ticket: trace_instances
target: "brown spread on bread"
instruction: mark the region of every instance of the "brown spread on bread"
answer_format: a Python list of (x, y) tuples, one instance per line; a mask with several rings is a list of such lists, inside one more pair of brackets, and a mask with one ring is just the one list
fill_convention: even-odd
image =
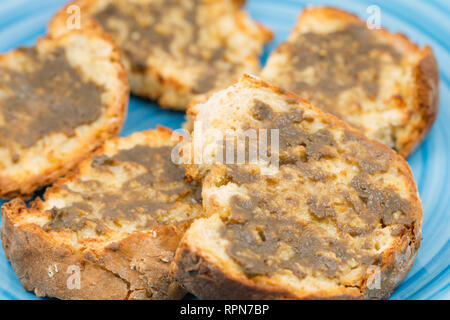
[[(339, 140), (325, 127), (311, 134), (302, 127), (303, 120), (308, 123), (312, 119), (303, 116), (302, 110), (296, 108), (286, 112), (276, 112), (267, 104), (256, 99), (250, 113), (255, 121), (253, 127), (279, 129), (280, 172), (273, 176), (261, 174), (251, 166), (226, 165), (225, 179), (220, 181), (219, 185), (233, 183), (246, 188), (249, 196), (235, 195), (229, 199), (229, 214), (221, 231), (221, 235), (230, 242), (226, 251), (248, 276), (270, 275), (281, 270), (289, 270), (301, 278), (306, 274), (306, 270), (313, 270), (329, 277), (335, 276), (339, 265), (353, 263), (367, 267), (380, 260), (379, 256), (361, 246), (355, 246), (350, 239), (370, 237), (379, 224), (383, 226), (400, 225), (406, 228), (411, 228), (413, 212), (410, 203), (402, 198), (394, 189), (377, 185), (372, 182), (373, 174), (387, 172), (392, 155), (371, 146), (369, 142), (347, 129)], [(339, 156), (357, 166), (359, 172), (346, 185), (341, 183), (327, 190), (325, 194), (316, 194), (311, 184), (327, 184), (334, 183), (336, 179), (335, 174), (323, 170), (316, 163), (335, 159)], [(341, 237), (324, 236), (326, 232), (323, 226), (290, 216), (290, 212), (294, 212), (302, 207), (306, 208), (309, 219), (335, 225)], [(288, 182), (294, 178), (306, 180), (303, 184), (293, 184), (299, 190), (286, 195), (279, 191), (279, 178)], [(347, 143), (351, 148), (342, 148)]]
[(335, 100), (340, 93), (355, 87), (361, 87), (369, 98), (373, 99), (377, 96), (379, 88), (379, 81), (381, 66), (386, 60), (392, 63), (399, 63), (401, 55), (392, 45), (380, 42), (364, 25), (352, 24), (345, 28), (331, 33), (322, 34), (310, 32), (298, 34), (295, 40), (285, 43), (292, 60), (293, 67), (300, 72), (308, 68), (313, 68), (315, 77), (314, 81), (305, 82), (302, 77), (293, 78), (291, 90), (300, 93), (325, 110), (336, 115), (341, 115), (340, 111), (336, 106)]
[[(329, 276), (335, 276), (340, 260), (358, 259), (367, 264), (371, 264), (378, 258), (369, 256), (363, 252), (354, 252), (344, 240), (328, 239), (323, 239), (319, 231), (305, 224), (301, 224), (294, 220), (279, 218), (274, 215), (255, 217), (249, 222), (245, 224), (235, 224), (222, 228), (222, 235), (231, 242), (227, 252), (242, 268), (246, 276), (270, 275), (281, 270), (289, 270), (301, 279), (306, 275), (304, 267), (310, 267)], [(287, 259), (278, 257), (284, 245), (289, 249), (291, 256)], [(318, 252), (323, 253), (318, 256)]]
[(438, 65), (432, 49), (428, 45), (422, 48), (400, 33), (394, 33), (382, 28), (370, 28), (364, 20), (348, 12), (330, 7), (310, 7), (303, 10), (298, 19), (287, 40), (271, 53), (261, 75), (268, 82), (282, 87), (299, 95), (321, 109), (334, 115), (360, 131), (367, 137), (387, 145), (406, 158), (419, 145), (435, 120), (438, 108), (439, 86)]
[[(87, 180), (82, 182), (86, 189), (91, 191), (81, 195), (86, 202), (74, 203), (68, 207), (51, 210), (51, 220), (44, 228), (48, 230), (56, 230), (66, 228), (75, 231), (81, 230), (89, 221), (96, 224), (96, 231), (101, 233), (104, 225), (99, 221), (108, 221), (115, 223), (122, 221), (138, 221), (141, 227), (148, 227), (156, 222), (161, 223), (169, 222), (170, 218), (166, 216), (167, 212), (182, 204), (191, 205), (201, 203), (201, 189), (197, 184), (185, 182), (185, 169), (181, 166), (174, 164), (171, 160), (171, 146), (153, 147), (142, 145), (137, 145), (130, 149), (125, 149), (110, 157), (105, 155), (95, 156), (91, 164), (92, 168), (99, 171), (110, 170), (114, 167), (124, 163), (138, 164), (145, 168), (145, 172), (127, 180), (117, 192), (103, 191), (104, 187), (101, 182), (94, 180)], [(89, 203), (100, 209), (95, 213), (93, 207)], [(186, 221), (178, 220), (174, 223), (182, 223)], [(147, 217), (140, 222), (140, 216)]]
[[(127, 55), (134, 70), (144, 71), (148, 68), (147, 61), (150, 53), (160, 50), (169, 55), (187, 60), (187, 64), (203, 61), (210, 67), (202, 71), (192, 89), (195, 94), (205, 93), (213, 88), (218, 74), (215, 68), (219, 62), (224, 60), (226, 48), (223, 44), (202, 47), (198, 44), (201, 26), (197, 23), (197, 14), (199, 9), (200, 1), (181, 2), (169, 0), (171, 1), (151, 2), (145, 4), (129, 3), (123, 8), (111, 3), (102, 10), (96, 13), (94, 17), (105, 29), (116, 37), (123, 52)], [(172, 14), (176, 14), (181, 18), (180, 22), (185, 24), (183, 31), (187, 33), (181, 41), (174, 36), (173, 30), (165, 20)], [(233, 72), (233, 65), (229, 65), (229, 72)]]
[[(126, 40), (121, 43), (121, 49), (126, 53), (135, 69), (140, 70), (145, 70), (147, 66), (147, 59), (148, 55), (156, 46), (167, 52), (170, 52), (170, 45), (174, 36), (170, 33), (163, 33), (155, 31), (155, 26), (160, 23), (164, 12), (170, 5), (170, 3), (164, 3), (158, 6), (154, 5), (149, 5), (145, 6), (131, 3), (127, 4), (129, 8), (129, 15), (122, 11), (115, 5), (111, 3), (107, 7), (95, 14), (95, 19), (109, 32), (116, 33), (120, 31), (114, 27), (114, 22), (120, 22), (127, 26)], [(136, 15), (136, 9), (139, 12), (151, 12), (152, 14), (148, 21), (143, 22), (140, 24), (138, 19), (133, 16), (133, 11)]]
[(61, 132), (69, 136), (73, 135), (75, 129), (79, 126), (89, 124), (97, 120), (101, 115), (103, 105), (101, 99), (101, 89), (91, 81), (86, 81), (80, 74), (67, 60), (64, 48), (59, 48), (44, 57), (40, 57), (35, 48), (25, 48), (20, 51), (33, 62), (32, 69), (20, 72), (0, 67), (0, 87), (6, 88), (8, 95), (0, 100), (0, 111), (3, 115), (4, 123), (0, 128), (0, 147), (16, 143), (25, 148), (29, 148), (46, 135), (56, 132)]
[[(309, 118), (304, 119), (302, 110), (297, 109), (293, 109), (289, 112), (277, 113), (273, 112), (269, 106), (261, 101), (255, 99), (255, 105), (252, 112), (256, 120), (262, 121), (262, 127), (266, 129), (279, 129), (279, 138), (280, 150), (281, 150), (298, 145), (302, 145), (306, 150), (306, 157), (319, 159), (325, 156), (333, 157), (334, 155), (331, 151), (331, 147), (336, 144), (329, 132), (325, 130), (320, 130), (314, 134), (310, 134), (296, 127), (297, 124), (304, 120), (309, 121)], [(283, 162), (283, 157), (280, 158)]]

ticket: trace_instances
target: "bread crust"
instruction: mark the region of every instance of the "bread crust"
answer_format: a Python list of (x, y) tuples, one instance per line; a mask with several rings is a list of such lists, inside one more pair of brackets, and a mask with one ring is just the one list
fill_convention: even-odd
[[(176, 254), (174, 263), (171, 270), (175, 278), (183, 284), (187, 290), (202, 299), (386, 299), (403, 279), (411, 268), (417, 255), (421, 240), (422, 214), (421, 204), (411, 170), (406, 160), (384, 144), (370, 139), (332, 115), (322, 112), (301, 97), (248, 75), (245, 75), (239, 82), (247, 88), (265, 88), (272, 92), (285, 95), (286, 100), (293, 100), (303, 104), (308, 104), (308, 108), (322, 113), (321, 116), (334, 127), (345, 127), (360, 140), (371, 144), (373, 148), (381, 153), (388, 153), (392, 155), (392, 161), (406, 180), (406, 189), (410, 190), (409, 199), (412, 209), (414, 222), (411, 228), (394, 242), (391, 247), (384, 251), (382, 257), (382, 265), (373, 271), (363, 282), (361, 287), (346, 287), (336, 291), (324, 291), (316, 292), (284, 290), (275, 283), (267, 283), (263, 280), (254, 281), (250, 280), (241, 273), (234, 270), (230, 267), (220, 263), (220, 259), (212, 258), (212, 254), (201, 246), (208, 240), (202, 238), (201, 231), (211, 228), (210, 218), (197, 220), (184, 235)], [(203, 179), (203, 191), (208, 190), (212, 182), (210, 178), (212, 174), (204, 172), (214, 172), (214, 165), (206, 169), (199, 169), (197, 165), (187, 164), (187, 174), (194, 179)], [(221, 207), (214, 198), (209, 199), (204, 195), (203, 203), (207, 214), (221, 211)], [(199, 111), (193, 104), (189, 112), (195, 121)], [(376, 284), (377, 280), (381, 283), (379, 288)]]
[[(108, 271), (89, 263), (80, 256), (73, 254), (69, 248), (57, 245), (36, 225), (31, 225), (16, 227), (14, 223), (14, 216), (21, 214), (27, 214), (28, 209), (23, 201), (18, 198), (2, 206), (2, 213), (3, 217), (2, 240), (6, 256), (10, 261), (19, 279), (26, 290), (33, 291), (38, 297), (47, 296), (53, 297), (81, 299), (97, 298), (104, 299), (108, 296), (119, 299), (127, 296), (128, 291), (126, 282)], [(69, 290), (67, 284), (69, 266), (77, 266), (82, 269), (80, 277), (97, 284), (95, 287), (85, 287), (81, 290)]]
[[(157, 260), (158, 256), (163, 258), (168, 250), (174, 250), (173, 244), (177, 238), (172, 229), (164, 230), (164, 237), (160, 238), (158, 242), (144, 234), (132, 234), (114, 245), (121, 249), (114, 251), (108, 249), (87, 251), (82, 254), (77, 253), (71, 248), (58, 243), (37, 225), (29, 224), (19, 226), (15, 224), (15, 218), (22, 214), (31, 214), (35, 210), (39, 210), (40, 201), (35, 202), (30, 210), (21, 199), (15, 199), (3, 206), (2, 211), (2, 241), (6, 256), (10, 262), (24, 288), (29, 291), (33, 291), (38, 297), (57, 297), (61, 299), (84, 300), (171, 299), (181, 299), (186, 293), (180, 286), (173, 283), (168, 276), (167, 264)], [(79, 269), (80, 289), (70, 286), (74, 266)], [(140, 261), (139, 270), (130, 270), (130, 256)], [(167, 289), (167, 294), (154, 294), (148, 289), (149, 284), (157, 289)]]
[[(46, 37), (38, 40), (37, 46), (45, 45), (47, 43), (59, 43), (72, 36), (77, 35), (81, 35), (89, 39), (104, 41), (111, 49), (109, 60), (112, 67), (115, 71), (117, 75), (117, 83), (110, 103), (103, 108), (102, 117), (105, 116), (109, 119), (101, 128), (96, 130), (82, 140), (77, 142), (79, 146), (68, 156), (58, 158), (52, 156), (50, 163), (37, 174), (31, 174), (21, 177), (19, 175), (11, 176), (0, 173), (0, 197), (8, 199), (19, 197), (26, 199), (30, 198), (35, 190), (51, 183), (71, 170), (79, 163), (95, 151), (105, 140), (118, 134), (121, 129), (126, 117), (127, 108), (129, 93), (126, 71), (120, 61), (120, 54), (112, 38), (101, 30), (99, 26), (94, 26), (85, 28), (81, 31), (72, 31), (67, 34), (56, 36), (47, 35)], [(0, 56), (0, 61), (16, 54), (14, 50), (4, 55)]]
[[(90, 165), (91, 160), (87, 159), (64, 178), (60, 178), (44, 195), (44, 200), (37, 198), (27, 207), (23, 200), (17, 198), (5, 204), (2, 209), (2, 241), (5, 253), (19, 279), (26, 290), (32, 291), (39, 297), (47, 296), (62, 299), (76, 299), (86, 300), (95, 299), (128, 300), (181, 299), (187, 293), (169, 274), (171, 261), (180, 240), (190, 221), (178, 225), (161, 223), (154, 226), (149, 230), (134, 231), (118, 238), (111, 234), (109, 240), (91, 238), (85, 239), (80, 249), (74, 247), (64, 239), (78, 236), (70, 231), (46, 232), (37, 222), (45, 213), (45, 202), (52, 200), (57, 193), (69, 183), (78, 179), (85, 166)], [(109, 153), (120, 145), (140, 143), (146, 144), (165, 145), (171, 141), (172, 130), (160, 127), (156, 130), (152, 130), (142, 133), (136, 133), (126, 138), (115, 138), (107, 141), (107, 149)], [(79, 270), (80, 287), (73, 289), (71, 277), (75, 269)], [(95, 153), (102, 156), (106, 144)], [(35, 220), (22, 221), (33, 216)]]
[(409, 242), (409, 238), (405, 237), (401, 243), (386, 254), (386, 258), (389, 262), (384, 264), (377, 273), (372, 275), (373, 280), (378, 278), (383, 285), (380, 290), (367, 284), (360, 290), (356, 288), (346, 288), (339, 292), (330, 293), (325, 291), (312, 293), (304, 292), (294, 294), (290, 292), (268, 284), (252, 282), (243, 277), (234, 277), (230, 271), (213, 262), (200, 250), (192, 246), (186, 238), (182, 239), (170, 271), (176, 279), (190, 292), (201, 299), (216, 300), (270, 300), (274, 299), (289, 300), (303, 299), (308, 300), (338, 300), (387, 299), (405, 277), (411, 268), (417, 255), (420, 244), (420, 240)]
[(427, 135), (435, 121), (439, 110), (439, 73), (437, 61), (431, 47), (427, 46), (421, 50), (422, 56), (415, 69), (415, 77), (417, 92), (416, 106), (421, 113), (422, 121), (414, 128), (412, 128), (407, 132), (398, 138), (402, 146), (399, 151), (400, 154), (406, 158), (421, 144)]
[[(193, 90), (193, 81), (187, 81), (180, 75), (165, 75), (162, 69), (167, 67), (170, 61), (165, 63), (167, 65), (153, 65), (141, 70), (133, 68), (131, 61), (127, 56), (123, 55), (123, 60), (128, 72), (128, 78), (132, 93), (136, 95), (158, 101), (159, 105), (164, 108), (168, 108), (176, 110), (186, 110), (190, 101), (200, 97), (204, 94), (196, 94)], [(247, 37), (251, 41), (257, 43), (261, 50), (263, 45), (271, 40), (273, 36), (272, 32), (261, 25), (250, 20), (249, 16), (243, 11), (242, 7), (245, 1), (238, 0), (232, 2), (235, 11), (234, 16), (234, 24), (241, 35)], [(49, 32), (53, 34), (59, 34), (65, 31), (66, 20), (68, 16), (67, 12), (67, 8), (72, 5), (77, 5), (85, 15), (91, 15), (95, 14), (101, 1), (97, 0), (93, 1), (81, 0), (77, 0), (68, 4), (59, 12), (55, 16), (50, 23), (49, 28)], [(259, 62), (257, 54), (253, 53), (245, 57), (244, 61), (237, 61), (237, 63), (241, 63), (246, 66), (246, 72), (258, 73), (260, 70)], [(82, 18), (82, 24), (92, 24), (90, 16), (89, 18)], [(251, 30), (247, 25), (252, 24)]]
[[(404, 123), (396, 129), (394, 145), (390, 145), (403, 157), (408, 157), (421, 143), (431, 128), (438, 112), (439, 104), (439, 74), (437, 62), (431, 46), (427, 46), (421, 48), (410, 40), (407, 36), (401, 33), (392, 33), (383, 28), (372, 30), (410, 60), (412, 77), (411, 89), (413, 97), (410, 110), (403, 111)], [(303, 33), (303, 28), (316, 21), (321, 21), (325, 26), (328, 22), (337, 24), (338, 28), (351, 24), (363, 25), (367, 24), (356, 15), (337, 8), (329, 7), (318, 7), (310, 6), (305, 9), (298, 18), (295, 26), (291, 32), (290, 39), (297, 34)], [(263, 71), (262, 76), (268, 80), (272, 80), (269, 75), (270, 61), (270, 56), (268, 66)], [(271, 56), (281, 55), (285, 44), (281, 44), (274, 52)], [(374, 139), (368, 130), (365, 134)], [(411, 120), (418, 115), (419, 120)], [(283, 84), (282, 80), (279, 84)]]

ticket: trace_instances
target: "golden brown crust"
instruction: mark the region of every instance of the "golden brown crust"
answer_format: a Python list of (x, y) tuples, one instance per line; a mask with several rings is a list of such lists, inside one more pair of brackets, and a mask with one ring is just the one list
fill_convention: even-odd
[(211, 263), (204, 258), (201, 253), (193, 250), (186, 242), (182, 241), (177, 251), (175, 258), (175, 262), (172, 266), (171, 272), (177, 280), (185, 286), (193, 294), (200, 299), (215, 300), (222, 300), (249, 299), (253, 300), (268, 299), (284, 299), (295, 298), (288, 292), (279, 291), (276, 287), (272, 288), (269, 286), (258, 286), (252, 283), (246, 283), (232, 278), (227, 273), (222, 270), (221, 266), (217, 266)]
[[(120, 61), (120, 55), (119, 51), (111, 37), (105, 33), (98, 27), (86, 28), (81, 31), (71, 31), (68, 35), (55, 36), (47, 35), (45, 38), (39, 39), (37, 46), (53, 42), (57, 43), (74, 35), (81, 34), (89, 39), (105, 41), (112, 49), (110, 56), (110, 65), (115, 69), (117, 76), (117, 80), (120, 85), (115, 88), (113, 99), (105, 108), (104, 114), (110, 119), (104, 126), (87, 136), (83, 141), (79, 141), (79, 146), (71, 153), (70, 157), (65, 156), (64, 159), (52, 157), (51, 163), (37, 174), (30, 174), (23, 177), (16, 175), (14, 177), (4, 175), (0, 175), (0, 197), (10, 199), (16, 197), (29, 198), (37, 189), (51, 183), (71, 170), (79, 163), (95, 151), (105, 140), (118, 134), (120, 131), (125, 120), (129, 94), (129, 90), (126, 72)], [(0, 57), (4, 59), (8, 56), (15, 55), (14, 51)]]
[[(174, 250), (173, 245), (177, 236), (170, 230), (163, 230), (164, 236), (156, 240), (147, 235), (139, 234), (133, 234), (114, 245), (119, 249), (114, 251), (106, 248), (99, 251), (86, 251), (82, 254), (73, 251), (74, 249), (57, 243), (51, 236), (35, 224), (17, 225), (15, 222), (16, 216), (24, 214), (33, 214), (29, 211), (38, 210), (39, 203), (34, 209), (29, 210), (21, 199), (16, 199), (3, 206), (2, 211), (3, 224), (2, 229), (2, 241), (7, 259), (11, 261), (12, 266), (25, 289), (33, 292), (40, 297), (57, 297), (61, 299), (109, 299), (113, 300), (136, 299), (180, 299), (185, 295), (185, 291), (179, 286), (173, 284), (168, 277), (168, 264), (157, 260), (166, 254), (165, 250)], [(74, 266), (80, 270), (80, 289), (70, 287)], [(149, 287), (160, 289), (167, 287), (167, 295), (161, 291), (155, 290), (157, 294), (153, 295)], [(135, 270), (131, 270), (129, 257), (133, 258), (137, 266)]]
[[(70, 249), (62, 246), (55, 246), (51, 238), (37, 225), (28, 225), (17, 227), (14, 223), (14, 216), (22, 214), (28, 214), (25, 203), (19, 199), (15, 199), (2, 207), (2, 241), (6, 256), (10, 261), (19, 279), (26, 290), (35, 292), (36, 296), (45, 296), (78, 299), (104, 299), (108, 297), (118, 299), (125, 298), (128, 292), (127, 284), (112, 273), (90, 264), (81, 257), (72, 253)], [(70, 266), (78, 266), (81, 271), (80, 277), (90, 282), (95, 279), (97, 286), (83, 286), (83, 290), (69, 290), (67, 283), (70, 274), (67, 274)]]
[[(369, 137), (380, 141), (395, 149), (400, 155), (407, 157), (421, 143), (433, 124), (438, 110), (439, 96), (439, 77), (437, 63), (431, 47), (426, 46), (422, 49), (402, 33), (392, 33), (385, 29), (381, 28), (370, 31), (397, 50), (402, 56), (401, 67), (403, 71), (395, 73), (395, 75), (382, 78), (381, 81), (386, 83), (398, 77), (397, 83), (384, 89), (383, 98), (379, 98), (377, 103), (392, 109), (391, 113), (385, 112), (383, 108), (371, 109), (376, 107), (371, 100), (360, 97), (356, 103), (365, 106), (361, 112), (371, 112), (369, 117), (357, 116), (353, 108), (337, 115), (348, 123), (356, 127)], [(332, 32), (353, 25), (365, 26), (366, 22), (355, 15), (340, 9), (329, 7), (307, 7), (298, 18), (297, 22), (291, 33), (288, 41), (282, 44), (274, 51), (262, 73), (262, 77), (291, 90), (293, 85), (285, 74), (290, 72), (281, 61), (289, 56), (288, 42), (295, 43), (297, 35), (318, 30), (325, 33)], [(344, 94), (343, 100), (349, 106), (351, 100)], [(396, 90), (388, 94), (388, 90)], [(315, 96), (312, 92), (307, 94)]]
[(262, 284), (256, 284), (245, 279), (237, 279), (232, 277), (222, 266), (217, 266), (201, 253), (190, 247), (186, 241), (182, 240), (175, 256), (175, 263), (172, 265), (171, 272), (176, 279), (181, 283), (192, 293), (201, 299), (231, 299), (245, 300), (248, 299), (254, 300), (269, 299), (321, 299), (341, 300), (354, 299), (386, 299), (404, 278), (411, 268), (417, 254), (421, 242), (408, 244), (409, 239), (405, 238), (404, 247), (398, 247), (398, 251), (390, 252), (392, 263), (385, 264), (380, 270), (379, 282), (383, 284), (382, 289), (372, 288), (366, 286), (363, 290), (346, 290), (347, 292), (331, 295), (327, 292), (308, 294), (297, 296), (288, 291), (281, 291), (278, 287)]
[[(144, 68), (137, 68), (133, 66), (132, 58), (124, 53), (122, 57), (128, 72), (128, 78), (133, 94), (158, 101), (160, 106), (177, 110), (186, 110), (190, 101), (204, 95), (196, 92), (194, 86), (197, 81), (193, 75), (201, 73), (212, 67), (212, 63), (198, 63), (196, 68), (187, 69), (192, 62), (188, 62), (188, 56), (185, 51), (185, 55), (174, 59), (163, 59)], [(247, 38), (247, 43), (251, 43), (252, 52), (235, 54), (240, 48), (228, 39), (210, 39), (210, 44), (218, 42), (228, 43), (225, 46), (233, 46), (235, 61), (224, 60), (222, 63), (231, 65), (235, 64), (246, 72), (256, 73), (260, 70), (258, 56), (264, 44), (270, 41), (273, 36), (271, 31), (259, 24), (252, 21), (242, 8), (245, 1), (237, 0), (238, 1), (223, 2), (223, 6), (220, 10), (224, 11), (223, 15), (227, 15), (233, 22), (227, 22), (227, 28), (234, 29), (228, 36), (229, 38), (238, 36)], [(99, 12), (99, 8), (103, 8), (114, 1), (105, 2), (78, 0), (67, 5), (52, 19), (49, 29), (52, 34), (57, 34), (65, 32), (68, 14), (66, 9), (71, 5), (77, 5), (85, 16), (93, 16)], [(82, 24), (92, 24), (91, 18), (82, 18)], [(220, 5), (220, 1), (207, 3), (209, 5), (216, 6), (215, 11)], [(178, 70), (171, 67), (181, 61), (185, 63), (178, 65)], [(225, 73), (225, 70), (217, 70), (216, 74)], [(152, 1), (145, 1), (141, 4), (152, 3)], [(233, 79), (225, 80), (230, 83)], [(161, 46), (158, 42), (155, 47)], [(224, 29), (221, 25), (218, 29)], [(188, 32), (188, 28), (182, 32)], [(149, 58), (152, 53), (148, 52)]]
[[(361, 285), (353, 287), (349, 286), (327, 291), (290, 290), (278, 284), (276, 279), (249, 279), (220, 254), (215, 253), (218, 247), (204, 244), (219, 236), (218, 228), (215, 222), (215, 216), (221, 215), (224, 210), (223, 197), (223, 193), (215, 199), (210, 190), (215, 182), (215, 174), (220, 179), (220, 169), (218, 165), (186, 165), (188, 172), (194, 179), (203, 179), (203, 203), (207, 215), (213, 214), (210, 218), (197, 220), (184, 235), (176, 254), (174, 264), (171, 270), (175, 277), (191, 292), (201, 298), (210, 299), (383, 299), (388, 297), (409, 271), (416, 257), (421, 242), (422, 211), (421, 204), (411, 170), (405, 159), (397, 154), (391, 149), (382, 143), (369, 139), (356, 130), (347, 126), (344, 122), (329, 114), (323, 113), (303, 99), (291, 93), (250, 76), (244, 76), (240, 81), (240, 85), (250, 88), (258, 89), (263, 88), (275, 93), (284, 95), (286, 101), (295, 101), (320, 114), (320, 118), (334, 128), (346, 128), (359, 142), (370, 144), (375, 154), (390, 154), (390, 166), (395, 166), (397, 174), (402, 177), (406, 191), (404, 195), (411, 206), (411, 211), (413, 222), (410, 228), (404, 231), (402, 235), (394, 239), (392, 244), (382, 252), (381, 261), (383, 263), (366, 275)], [(203, 120), (198, 118), (200, 110), (198, 106), (192, 105), (189, 111), (194, 120)], [(232, 93), (223, 94), (231, 99)], [(215, 103), (223, 101), (216, 97)], [(215, 118), (207, 120), (216, 123)], [(222, 246), (227, 245), (217, 240)]]
[(415, 100), (417, 110), (421, 113), (421, 122), (404, 134), (399, 140), (400, 145), (399, 152), (402, 156), (406, 157), (412, 153), (421, 143), (425, 138), (432, 126), (437, 116), (439, 105), (439, 72), (437, 62), (431, 47), (427, 46), (421, 50), (422, 56), (414, 71), (417, 91), (416, 92), (417, 97)]
[[(129, 226), (127, 220), (113, 220), (121, 226), (119, 230), (111, 229), (111, 222), (101, 221), (107, 230), (100, 234), (90, 234), (88, 230), (73, 231), (69, 229), (47, 229), (46, 225), (49, 221), (49, 210), (54, 206), (47, 203), (77, 203), (64, 193), (74, 185), (82, 177), (86, 179), (103, 179), (98, 174), (103, 174), (101, 170), (90, 173), (92, 163), (92, 159), (87, 159), (68, 175), (60, 179), (51, 187), (47, 189), (43, 201), (39, 198), (32, 202), (29, 209), (21, 199), (15, 199), (5, 204), (2, 209), (2, 240), (5, 253), (17, 275), (26, 290), (34, 291), (38, 296), (56, 297), (62, 299), (181, 299), (187, 292), (169, 276), (170, 265), (179, 241), (191, 221), (187, 220), (181, 223), (158, 223), (148, 226)], [(109, 140), (97, 151), (95, 155), (114, 154), (133, 145), (153, 146), (157, 147), (171, 145), (172, 131), (159, 126), (156, 130), (136, 133), (126, 138), (114, 138)], [(80, 289), (69, 289), (74, 268), (79, 268), (81, 284)], [(191, 204), (191, 217), (195, 218), (196, 214), (201, 211), (201, 205)], [(90, 200), (85, 200), (85, 204), (96, 205)], [(106, 171), (106, 179), (111, 179)], [(183, 210), (189, 210), (185, 205)], [(176, 207), (173, 214), (177, 214)]]

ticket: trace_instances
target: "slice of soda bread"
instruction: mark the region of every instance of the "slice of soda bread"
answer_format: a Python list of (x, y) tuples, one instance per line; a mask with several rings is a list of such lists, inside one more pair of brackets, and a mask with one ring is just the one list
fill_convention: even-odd
[(311, 7), (304, 10), (286, 42), (282, 43), (270, 56), (262, 74), (263, 79), (297, 93), (315, 105), (343, 120), (369, 137), (389, 146), (406, 158), (421, 142), (434, 122), (438, 110), (439, 90), (439, 79), (437, 63), (432, 50), (428, 45), (422, 48), (413, 43), (405, 35), (391, 33), (384, 29), (369, 29), (366, 23), (354, 15), (341, 10), (327, 7)]
[[(250, 76), (244, 76), (238, 83), (211, 96), (207, 102), (192, 106), (195, 123), (192, 139), (182, 150), (189, 176), (203, 181), (202, 197), (206, 218), (196, 220), (185, 234), (177, 251), (172, 270), (175, 277), (191, 292), (201, 298), (216, 299), (288, 299), (387, 298), (413, 265), (421, 240), (422, 213), (421, 204), (411, 171), (406, 161), (385, 145), (369, 139), (332, 115), (323, 112), (297, 96)], [(252, 145), (249, 141), (258, 142), (259, 156), (251, 159), (252, 152), (237, 147), (242, 143)], [(230, 151), (244, 150), (245, 160), (238, 163), (240, 154), (231, 155)], [(226, 153), (222, 150), (224, 139), (234, 143), (225, 145)], [(251, 130), (258, 132), (258, 138), (252, 140)], [(264, 144), (264, 132), (271, 140)], [(202, 158), (191, 149), (201, 150)], [(222, 153), (228, 155), (224, 163)]]
[(199, 187), (185, 182), (185, 169), (171, 161), (171, 151), (174, 144), (170, 130), (159, 128), (158, 130), (136, 133), (126, 138), (115, 138), (110, 140), (92, 157), (82, 162), (73, 174), (60, 180), (45, 192), (44, 200), (36, 199), (28, 208), (22, 200), (16, 198), (2, 207), (2, 241), (6, 255), (25, 289), (35, 292), (37, 296), (46, 296), (64, 299), (175, 299), (184, 297), (185, 291), (168, 277), (169, 267), (182, 234), (193, 219), (202, 213)]
[(86, 28), (79, 31), (71, 31), (59, 37), (48, 36), (42, 39), (33, 47), (14, 50), (0, 56), (0, 197), (9, 198), (17, 196), (28, 197), (38, 188), (50, 183), (67, 172), (88, 156), (108, 138), (118, 133), (125, 118), (129, 93), (125, 70), (120, 62), (119, 52), (110, 36), (102, 32), (100, 28)]
[(127, 69), (131, 90), (134, 94), (156, 100), (161, 106), (175, 109), (186, 110), (189, 102), (217, 89), (226, 87), (238, 79), (245, 72), (259, 74), (260, 68), (258, 55), (262, 52), (264, 44), (272, 38), (272, 33), (252, 20), (241, 7), (245, 1), (225, 0), (151, 0), (131, 1), (109, 0), (78, 0), (69, 4), (55, 16), (50, 25), (50, 32), (58, 34), (65, 31), (67, 22), (74, 13), (73, 8), (79, 8), (81, 15), (81, 23), (89, 23), (90, 16), (101, 24), (104, 29), (111, 33), (121, 49), (124, 63)]

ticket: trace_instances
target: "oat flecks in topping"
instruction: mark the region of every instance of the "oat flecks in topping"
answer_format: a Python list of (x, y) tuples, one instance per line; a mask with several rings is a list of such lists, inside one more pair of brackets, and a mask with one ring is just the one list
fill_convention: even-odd
[[(413, 222), (409, 218), (411, 215), (411, 207), (409, 203), (403, 199), (391, 188), (387, 188), (379, 189), (371, 184), (369, 178), (366, 174), (361, 174), (354, 177), (351, 182), (351, 186), (355, 189), (359, 197), (363, 203), (367, 211), (372, 214), (376, 214), (377, 217), (382, 220), (384, 225), (388, 225), (400, 223), (401, 224), (409, 225)], [(399, 218), (394, 218), (394, 213), (401, 213)]]
[(255, 104), (252, 110), (252, 114), (255, 119), (262, 122), (262, 128), (269, 129), (275, 129), (279, 130), (279, 146), (281, 154), (289, 148), (300, 146), (305, 147), (307, 158), (318, 160), (324, 157), (334, 157), (336, 156), (332, 149), (336, 144), (331, 134), (328, 130), (322, 129), (312, 134), (307, 132), (299, 127), (300, 123), (305, 120), (302, 110), (295, 108), (288, 112), (274, 112), (269, 105), (259, 100), (255, 100)]
[(40, 57), (34, 48), (25, 48), (20, 50), (33, 62), (33, 71), (18, 72), (0, 68), (0, 87), (4, 87), (11, 91), (10, 95), (0, 101), (0, 111), (3, 115), (5, 124), (0, 127), (0, 147), (13, 143), (17, 143), (26, 148), (33, 146), (37, 141), (49, 134), (56, 132), (61, 132), (69, 136), (73, 134), (75, 129), (79, 126), (92, 123), (100, 117), (102, 110), (101, 93), (102, 89), (92, 82), (83, 80), (79, 72), (68, 63), (64, 49), (59, 48), (46, 57)]
[[(150, 227), (156, 221), (160, 222), (169, 221), (169, 212), (179, 206), (200, 206), (201, 202), (200, 186), (195, 183), (186, 183), (185, 178), (185, 172), (184, 168), (173, 163), (170, 156), (172, 147), (168, 146), (160, 147), (153, 147), (138, 145), (130, 149), (125, 149), (110, 157), (103, 155), (94, 157), (91, 166), (101, 174), (112, 166), (128, 163), (145, 167), (145, 172), (123, 183), (121, 187), (114, 191), (102, 191), (102, 183), (95, 180), (80, 181), (85, 191), (81, 193), (73, 191), (66, 187), (65, 189), (70, 193), (81, 196), (85, 203), (76, 203), (65, 208), (53, 209), (51, 221), (47, 224), (45, 229), (58, 230), (62, 228), (66, 228), (76, 231), (80, 230), (90, 221), (97, 224), (96, 231), (102, 234), (104, 227), (98, 221), (108, 221), (112, 223), (123, 221), (140, 222), (139, 217), (146, 217), (139, 227), (145, 228)], [(185, 221), (176, 221), (182, 223)]]
[(318, 200), (316, 196), (310, 196), (307, 200), (307, 204), (309, 208), (309, 210), (313, 215), (319, 219), (321, 219), (327, 217), (333, 217), (335, 216), (335, 212), (332, 205), (328, 200), (322, 199)]

